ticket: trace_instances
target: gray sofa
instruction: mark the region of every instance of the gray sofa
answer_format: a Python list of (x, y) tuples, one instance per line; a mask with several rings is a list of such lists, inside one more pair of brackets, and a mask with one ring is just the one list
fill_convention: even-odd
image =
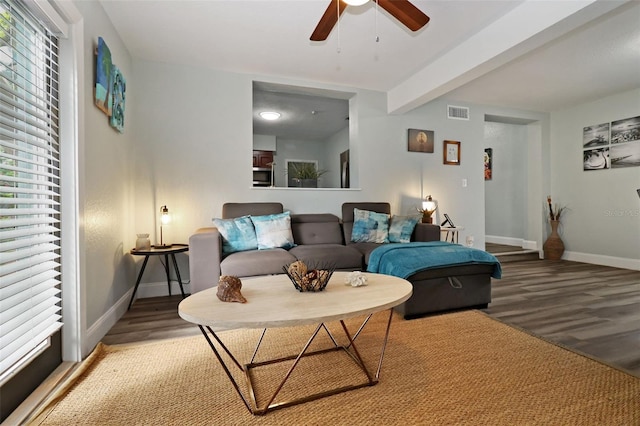
[[(297, 260), (301, 260), (310, 265), (332, 265), (338, 270), (366, 270), (370, 254), (379, 244), (350, 242), (354, 219), (354, 208), (390, 214), (390, 206), (387, 202), (375, 203), (344, 203), (342, 207), (342, 219), (332, 214), (291, 214), (291, 229), (296, 246), (290, 249), (247, 250), (223, 256), (221, 235), (215, 227), (201, 228), (189, 238), (189, 258), (191, 292), (194, 293), (217, 285), (220, 275), (231, 275), (245, 277), (282, 273), (284, 267)], [(417, 273), (407, 279), (415, 286), (412, 297), (396, 309), (406, 318), (416, 317), (435, 312), (472, 307), (486, 307), (491, 299), (491, 275), (494, 268), (489, 265), (473, 264), (445, 268), (431, 269)], [(227, 219), (250, 215), (254, 216), (283, 213), (282, 203), (228, 203), (223, 206), (222, 218)], [(436, 225), (417, 223), (411, 241), (440, 241), (440, 228)]]
[[(343, 220), (332, 214), (291, 214), (291, 228), (296, 246), (287, 250), (282, 248), (242, 251), (223, 256), (221, 235), (215, 227), (201, 228), (189, 238), (191, 291), (196, 292), (217, 285), (220, 275), (230, 275), (244, 277), (283, 273), (282, 268), (297, 260), (301, 260), (310, 265), (331, 265), (337, 270), (353, 271), (366, 269), (366, 264), (370, 252), (379, 245), (374, 243), (354, 243), (350, 242), (353, 223), (353, 207), (390, 214), (390, 205), (386, 203), (344, 203), (343, 208)], [(282, 203), (227, 203), (223, 206), (222, 219), (236, 218), (247, 215), (262, 215), (283, 213)], [(440, 236), (439, 226), (427, 224), (418, 224), (411, 239), (417, 241), (426, 241), (439, 240)]]

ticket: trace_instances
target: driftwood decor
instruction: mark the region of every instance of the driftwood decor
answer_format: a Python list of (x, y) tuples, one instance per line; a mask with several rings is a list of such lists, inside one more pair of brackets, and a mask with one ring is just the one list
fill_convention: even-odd
[(314, 292), (322, 291), (327, 285), (334, 271), (334, 268), (317, 269), (310, 269), (303, 261), (297, 261), (292, 263), (287, 267), (283, 267), (283, 269), (298, 291), (303, 292), (307, 291)]

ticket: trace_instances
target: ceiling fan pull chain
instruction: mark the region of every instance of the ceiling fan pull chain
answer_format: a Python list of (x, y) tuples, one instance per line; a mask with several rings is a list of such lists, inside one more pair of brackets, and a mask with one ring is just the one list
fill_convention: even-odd
[(341, 49), (340, 26), (340, 0), (336, 0), (337, 16), (337, 25), (338, 39), (337, 54), (341, 53)]
[(379, 42), (378, 28), (378, 18), (379, 8), (379, 4), (378, 0), (376, 0), (375, 22), (375, 35), (376, 33), (375, 41), (378, 42)]

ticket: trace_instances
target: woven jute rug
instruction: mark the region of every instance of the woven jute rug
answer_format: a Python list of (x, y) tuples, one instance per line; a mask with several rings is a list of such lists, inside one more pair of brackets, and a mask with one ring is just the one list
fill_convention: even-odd
[[(495, 320), (478, 311), (468, 311), (407, 321), (394, 317), (379, 384), (255, 416), (250, 414), (229, 382), (202, 336), (123, 346), (99, 346), (60, 395), (55, 397), (31, 424), (49, 425), (640, 425), (640, 379), (597, 361), (552, 344)], [(336, 352), (328, 355), (306, 357), (277, 398), (286, 399), (298, 392), (311, 392), (351, 380), (362, 380), (362, 373), (347, 356)], [(311, 328), (301, 327), (269, 330), (257, 359), (298, 352), (308, 339)], [(374, 316), (356, 342), (366, 362), (376, 367), (387, 314), (381, 313)], [(222, 338), (232, 350), (245, 353), (242, 362), (248, 362), (260, 331), (239, 330), (221, 333)], [(258, 401), (275, 388), (289, 365), (274, 365), (256, 370), (261, 384), (257, 389)], [(318, 347), (329, 342), (324, 332), (313, 345)], [(338, 324), (329, 324), (329, 329), (338, 336)], [(243, 374), (233, 370), (244, 388)]]

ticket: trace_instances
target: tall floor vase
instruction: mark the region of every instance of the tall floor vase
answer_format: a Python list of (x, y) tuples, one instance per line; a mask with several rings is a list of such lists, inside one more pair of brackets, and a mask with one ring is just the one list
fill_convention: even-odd
[(565, 249), (564, 244), (560, 236), (557, 231), (560, 222), (556, 220), (550, 220), (551, 229), (551, 233), (543, 245), (544, 254), (544, 258), (550, 260), (560, 260), (563, 254)]

